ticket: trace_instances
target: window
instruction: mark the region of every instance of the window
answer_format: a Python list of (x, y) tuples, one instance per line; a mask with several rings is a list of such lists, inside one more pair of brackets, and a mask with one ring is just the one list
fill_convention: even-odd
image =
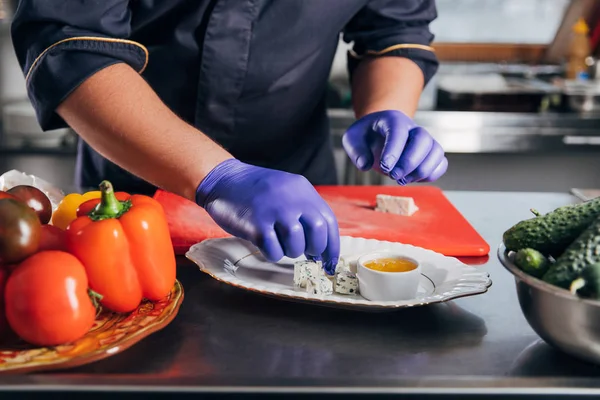
[(477, 43), (550, 44), (555, 36), (571, 0), (436, 0), (438, 12), (438, 17), (431, 25), (431, 29), (435, 36), (435, 41), (439, 43)]
[(579, 18), (584, 18), (588, 23), (594, 51), (600, 51), (600, 27), (596, 30), (596, 21), (600, 21), (600, 1), (594, 0), (436, 0), (438, 17), (431, 25), (431, 29), (435, 36), (434, 46), (440, 61), (521, 63), (534, 64), (543, 63), (558, 64), (564, 61), (571, 37), (571, 28)]

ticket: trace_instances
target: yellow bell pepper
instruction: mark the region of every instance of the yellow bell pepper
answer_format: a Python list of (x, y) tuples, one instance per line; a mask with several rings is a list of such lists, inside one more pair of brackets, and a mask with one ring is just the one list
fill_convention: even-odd
[(63, 230), (65, 230), (71, 222), (77, 218), (76, 212), (78, 208), (83, 202), (101, 197), (101, 191), (91, 191), (83, 194), (73, 193), (66, 196), (62, 199), (57, 208), (52, 215), (51, 224)]

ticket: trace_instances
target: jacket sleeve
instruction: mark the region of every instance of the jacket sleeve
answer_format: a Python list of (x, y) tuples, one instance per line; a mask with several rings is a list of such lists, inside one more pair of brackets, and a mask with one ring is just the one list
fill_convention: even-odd
[(85, 80), (100, 70), (113, 64), (124, 62), (141, 73), (148, 62), (148, 51), (143, 45), (127, 39), (130, 34), (130, 13), (128, 0), (64, 0), (60, 1), (38, 0), (20, 0), (11, 27), (11, 35), (17, 58), (25, 76), (28, 95), (36, 111), (37, 117), (42, 129), (47, 130), (66, 127), (66, 123), (59, 117), (55, 110), (65, 98)]
[(423, 72), (426, 84), (437, 71), (439, 63), (431, 46), (434, 36), (429, 29), (429, 24), (438, 16), (434, 0), (370, 0), (354, 17), (347, 25), (343, 33), (344, 41), (348, 43), (354, 42), (353, 47), (348, 56), (348, 69), (351, 77), (359, 62), (366, 57), (391, 56), (405, 57), (415, 62)]

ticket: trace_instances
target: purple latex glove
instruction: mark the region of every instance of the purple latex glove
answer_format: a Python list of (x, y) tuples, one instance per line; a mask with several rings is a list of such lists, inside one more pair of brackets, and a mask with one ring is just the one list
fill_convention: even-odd
[(412, 119), (399, 111), (390, 110), (372, 113), (363, 117), (350, 126), (343, 136), (343, 147), (354, 164), (359, 170), (366, 171), (372, 168), (394, 179), (398, 184), (403, 185), (413, 182), (431, 182), (437, 180), (447, 171), (448, 161), (441, 146), (432, 137), (426, 130), (416, 125)]
[(295, 258), (304, 254), (309, 259), (322, 260), (325, 271), (332, 276), (338, 261), (340, 246), (338, 223), (331, 209), (304, 176), (248, 165), (234, 159), (229, 159), (216, 166), (197, 187), (196, 202), (203, 207), (218, 225), (231, 235), (247, 240), (257, 246), (269, 261), (276, 262), (284, 256)]

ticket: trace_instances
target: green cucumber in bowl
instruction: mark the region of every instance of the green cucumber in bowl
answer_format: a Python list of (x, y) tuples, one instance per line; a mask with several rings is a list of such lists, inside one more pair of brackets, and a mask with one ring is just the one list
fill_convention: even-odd
[(511, 251), (516, 251), (527, 248), (534, 249), (547, 256), (553, 256), (557, 260), (566, 250), (600, 215), (600, 197), (586, 202), (560, 207), (544, 215), (537, 213), (535, 217), (519, 222), (503, 233), (503, 242), (506, 248)]
[(600, 263), (600, 218), (597, 217), (566, 249), (556, 260), (544, 275), (542, 279), (546, 282), (565, 289), (570, 290), (574, 281), (582, 276), (583, 271), (589, 266)]
[(596, 300), (600, 300), (600, 263), (596, 263), (584, 267), (579, 277), (572, 282), (570, 286), (571, 292), (579, 297), (592, 299)]
[(518, 250), (515, 254), (514, 259), (514, 264), (527, 274), (535, 277), (541, 279), (548, 270), (551, 262), (541, 253), (534, 249), (526, 248)]

